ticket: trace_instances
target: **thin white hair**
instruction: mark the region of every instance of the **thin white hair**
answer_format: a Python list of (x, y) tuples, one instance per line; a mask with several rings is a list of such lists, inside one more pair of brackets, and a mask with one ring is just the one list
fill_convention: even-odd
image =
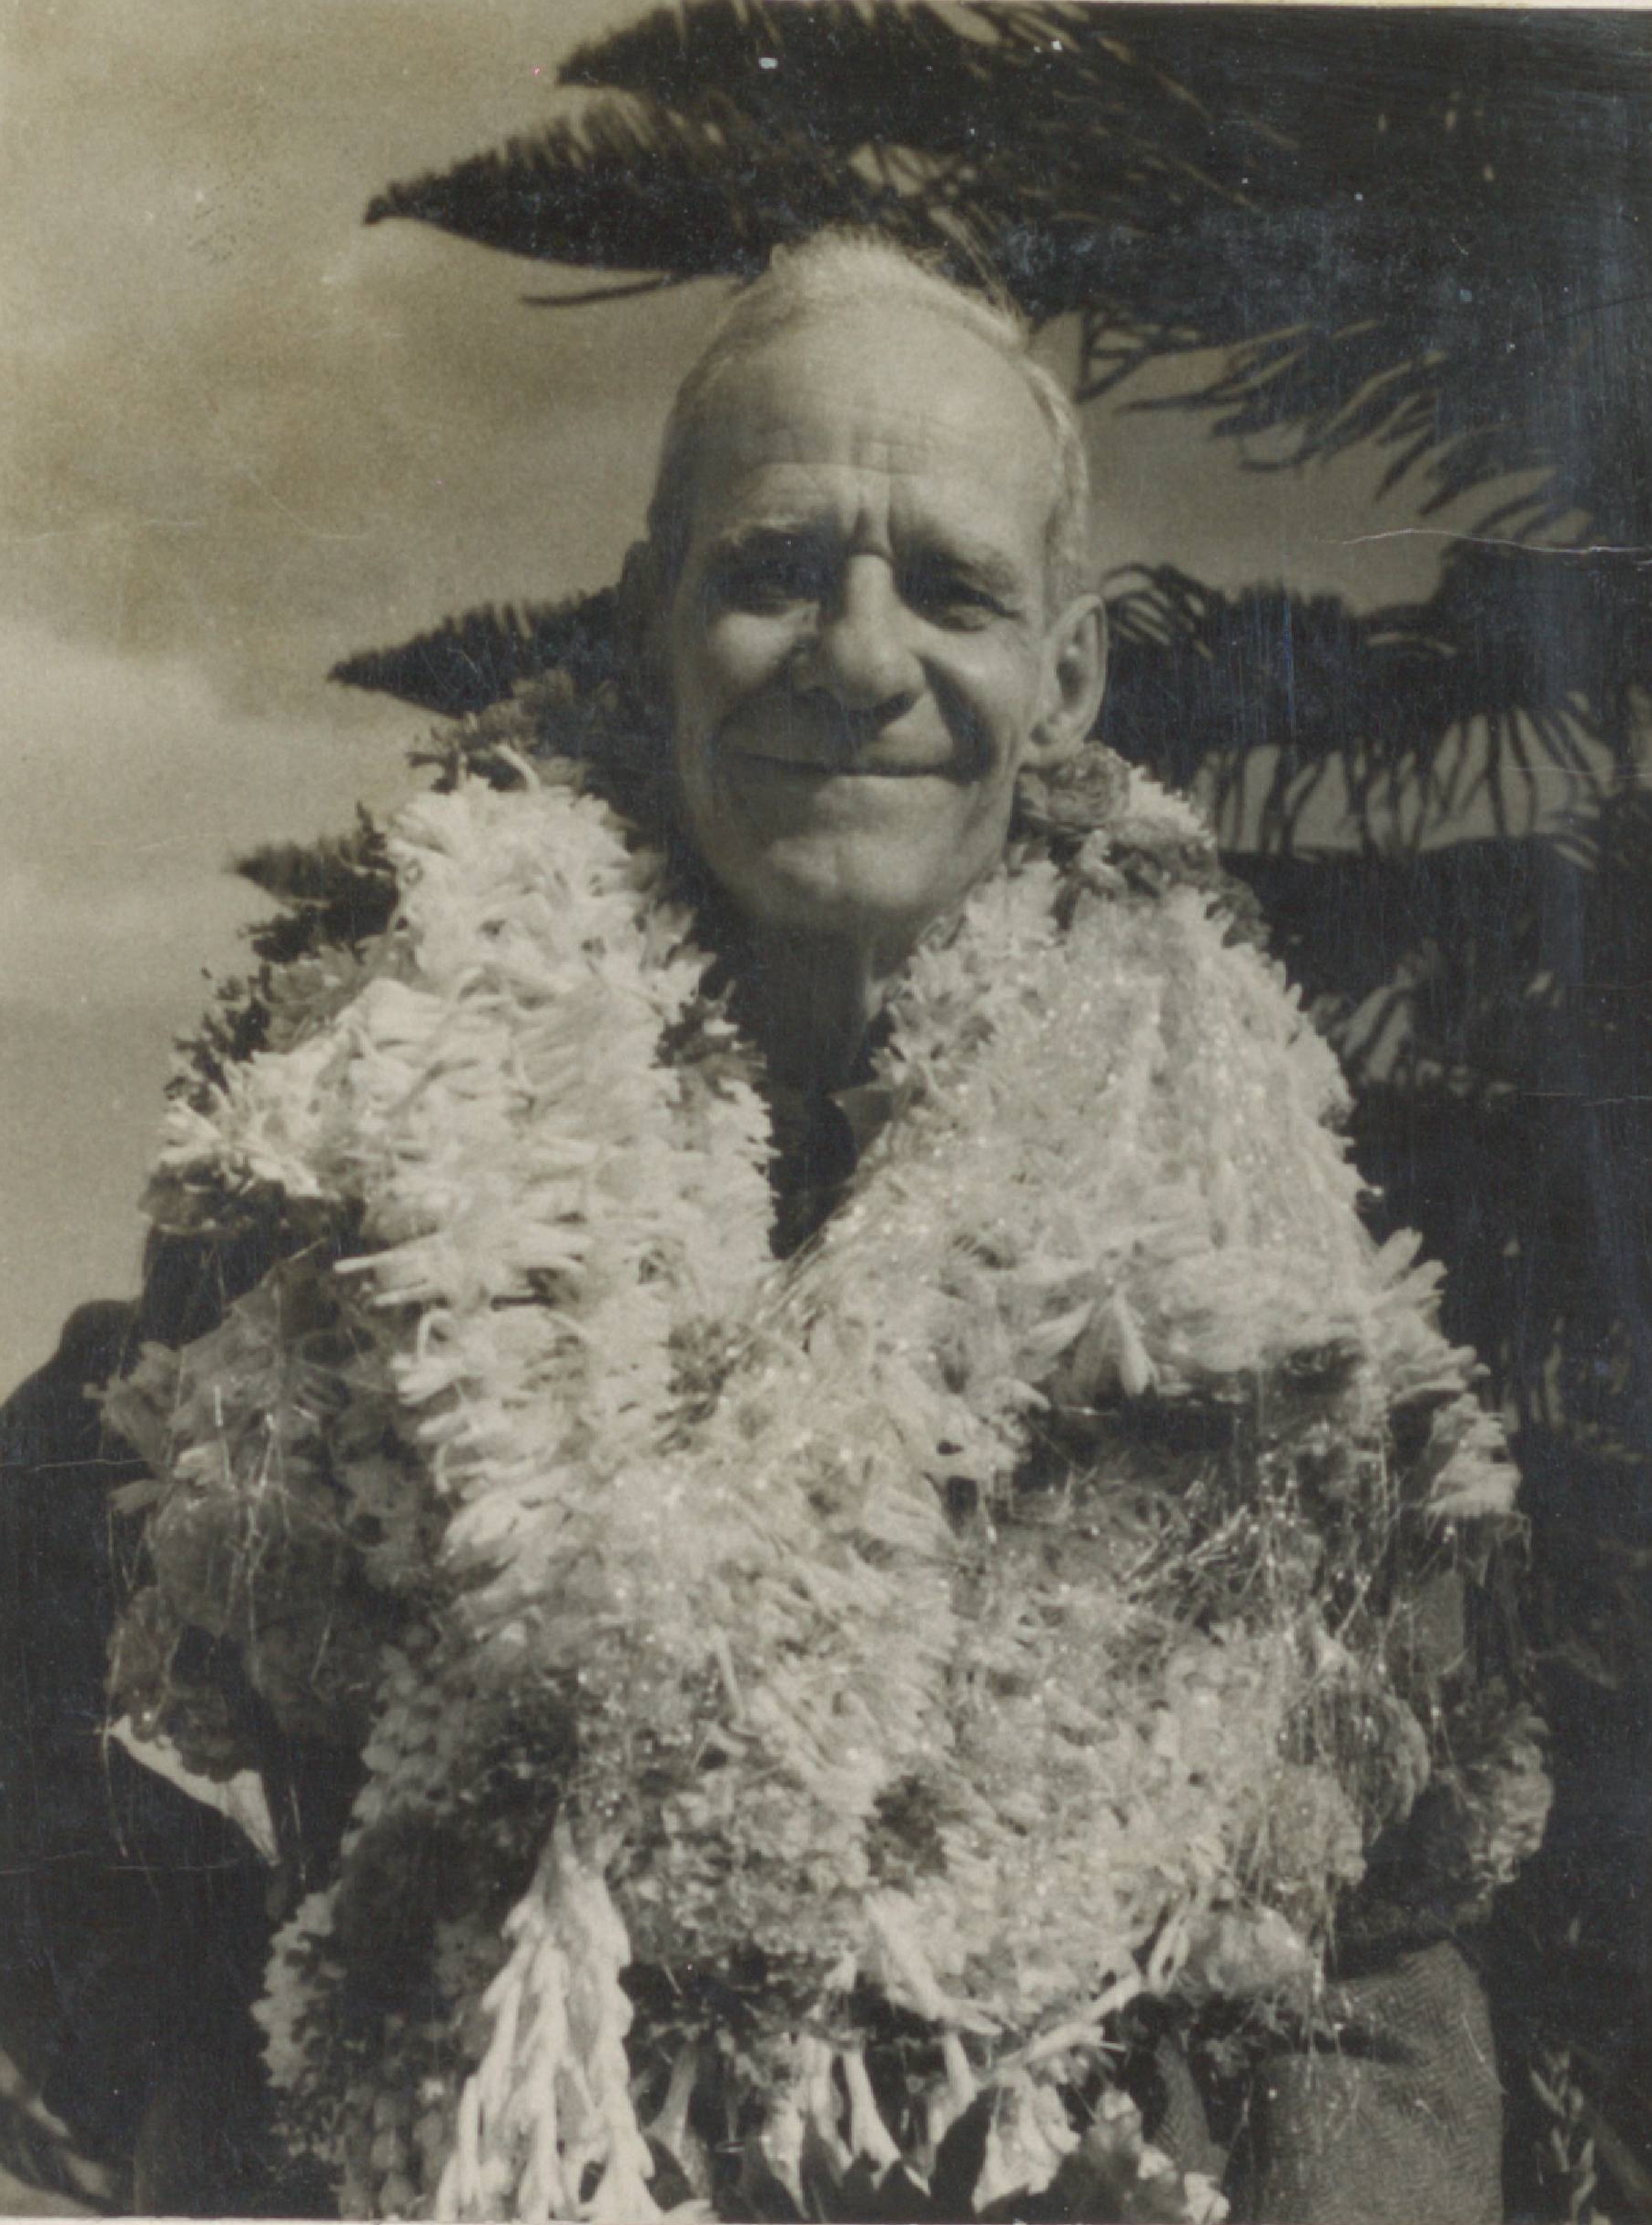
[(958, 285), (916, 254), (879, 234), (828, 229), (793, 247), (776, 249), (765, 270), (734, 298), (710, 343), (682, 381), (666, 424), (648, 521), (650, 536), (666, 583), (675, 580), (688, 536), (695, 440), (714, 396), (730, 373), (784, 332), (816, 317), (869, 305), (921, 310), (960, 325), (989, 346), (1019, 372), (1050, 432), (1052, 480), (1046, 561), (1048, 592), (1057, 608), (1091, 585), (1090, 472), (1084, 442), (1074, 404), (1062, 385), (1030, 352), (1030, 327), (1008, 298)]

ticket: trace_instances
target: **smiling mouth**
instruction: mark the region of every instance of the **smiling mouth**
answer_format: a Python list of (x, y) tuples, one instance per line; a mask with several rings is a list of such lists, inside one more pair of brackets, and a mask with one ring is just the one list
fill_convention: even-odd
[(736, 761), (743, 767), (749, 767), (804, 781), (819, 782), (841, 778), (906, 779), (945, 777), (945, 767), (929, 765), (899, 766), (864, 762), (826, 763), (772, 757), (758, 753), (741, 752)]

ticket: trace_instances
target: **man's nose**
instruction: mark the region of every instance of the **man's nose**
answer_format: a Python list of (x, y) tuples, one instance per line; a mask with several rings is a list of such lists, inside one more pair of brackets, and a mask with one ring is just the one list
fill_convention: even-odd
[(916, 697), (922, 679), (904, 622), (906, 615), (889, 564), (880, 557), (862, 554), (848, 561), (832, 594), (819, 606), (815, 631), (801, 659), (797, 684), (829, 694), (845, 709), (862, 714), (880, 712), (892, 716)]

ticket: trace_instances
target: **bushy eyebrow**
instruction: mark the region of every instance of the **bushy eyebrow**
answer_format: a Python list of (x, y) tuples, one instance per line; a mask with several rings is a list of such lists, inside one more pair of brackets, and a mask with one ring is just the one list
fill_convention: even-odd
[(801, 521), (787, 523), (763, 522), (732, 528), (714, 540), (707, 553), (707, 563), (713, 565), (750, 555), (785, 552), (812, 545), (827, 545), (835, 537), (826, 521)]
[(915, 553), (907, 562), (917, 566), (928, 566), (957, 574), (969, 583), (1010, 602), (1029, 593), (1032, 584), (1019, 567), (990, 544), (964, 536), (949, 536)]
[[(901, 565), (907, 571), (923, 568), (956, 573), (969, 584), (1008, 602), (1026, 597), (1034, 586), (1019, 566), (991, 544), (966, 533), (949, 531), (917, 546), (899, 551)], [(816, 549), (826, 552), (841, 544), (842, 533), (834, 517), (801, 514), (794, 518), (779, 517), (733, 526), (715, 540), (707, 553), (707, 567), (713, 569), (743, 560)]]

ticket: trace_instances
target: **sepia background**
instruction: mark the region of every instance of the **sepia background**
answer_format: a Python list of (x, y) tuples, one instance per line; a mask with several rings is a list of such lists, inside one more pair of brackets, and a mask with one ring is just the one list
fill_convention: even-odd
[[(488, 616), (434, 656), (380, 660), (375, 692), (329, 681), (338, 662), (512, 604), (552, 665), (555, 603), (609, 584), (640, 524), (667, 402), (737, 267), (887, 187), (917, 229), (968, 203), (1060, 373), (1103, 385), (1115, 340), (1142, 365), (1088, 404), (1100, 567), (1136, 582), (1113, 598), (1120, 645), (1108, 739), (1156, 769), (1213, 787), (1230, 862), (1333, 1027), (1355, 1087), (1351, 1134), (1361, 1169), (1448, 1267), (1444, 1326), (1485, 1358), (1521, 1466), (1530, 1553), (1508, 1607), (1550, 1732), (1556, 1818), (1498, 1920), (1493, 1986), (1510, 2075), (1528, 2213), (1588, 2215), (1597, 2165), (1616, 2216), (1652, 2215), (1652, 802), (1646, 774), (1652, 676), (1652, 17), (1115, 7), (1116, 41), (1046, 8), (920, 20), (918, 10), (704, 5), (687, 46), (671, 25), (607, 46), (586, 75), (622, 106), (556, 85), (570, 50), (637, 19), (637, 0), (0, 0), (0, 658), (7, 725), (0, 765), (0, 1368), (8, 1385), (47, 1358), (69, 1306), (137, 1288), (142, 1191), (175, 1034), (190, 1027), (270, 902), (228, 870), (238, 854), (348, 827), (358, 801), (387, 811), (471, 640), (492, 641), (473, 703), (503, 691), (527, 635)], [(1012, 26), (977, 76), (945, 50), (963, 22)], [(468, 159), (587, 110), (598, 122), (490, 163)], [(912, 89), (933, 64), (980, 145)], [(624, 249), (683, 283), (638, 296)], [(410, 221), (362, 221), (393, 180)]]
[[(136, 1212), (174, 1035), (200, 1012), (207, 982), (240, 965), (239, 926), (269, 907), (225, 869), (250, 845), (345, 826), (358, 799), (382, 809), (406, 787), (405, 754), (427, 725), (418, 710), (327, 682), (333, 663), (487, 601), (546, 601), (609, 582), (640, 523), (664, 407), (723, 298), (720, 282), (562, 312), (525, 306), (522, 296), (583, 283), (409, 223), (361, 224), (373, 193), (578, 108), (582, 95), (553, 90), (554, 67), (573, 46), (638, 14), (625, 0), (148, 0), (139, 13), (111, 0), (5, 6), (4, 230), (0, 230), (0, 648), (7, 728), (0, 766), (0, 1377), (9, 1384), (49, 1355), (69, 1305), (135, 1288), (142, 1225)], [(1457, 515), (1420, 513), (1410, 483), (1377, 501), (1385, 459), (1369, 446), (1300, 470), (1255, 472), (1267, 445), (1210, 439), (1208, 419), (1131, 408), (1209, 375), (1198, 357), (1142, 375), (1090, 411), (1103, 564), (1171, 562), (1216, 586), (1270, 581), (1339, 591), (1359, 610), (1427, 595)], [(1308, 838), (1341, 839), (1334, 801), (1320, 800)], [(1058, 320), (1039, 345), (1067, 369), (1074, 335)], [(1565, 778), (1542, 767), (1545, 808), (1566, 802)]]

